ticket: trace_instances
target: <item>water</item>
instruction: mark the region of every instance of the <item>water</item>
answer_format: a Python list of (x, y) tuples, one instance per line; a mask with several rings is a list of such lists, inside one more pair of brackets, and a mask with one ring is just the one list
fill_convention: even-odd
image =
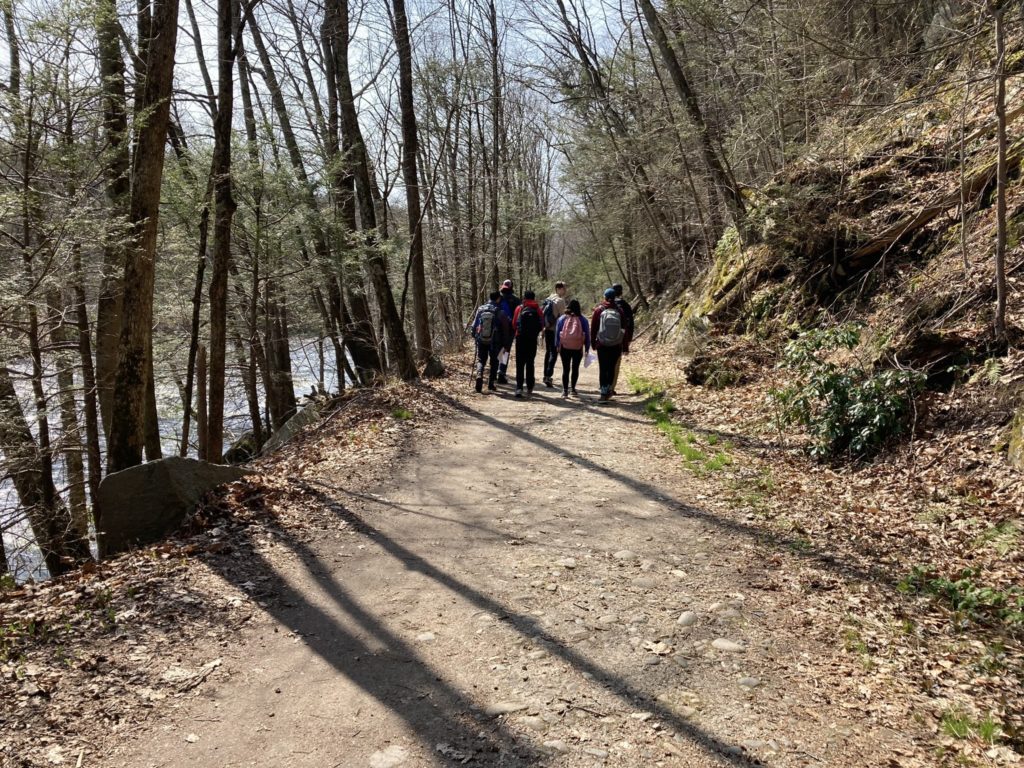
[[(11, 572), (18, 583), (31, 579), (47, 579), (48, 574), (27, 522), (19, 509), (17, 494), (10, 480), (5, 478), (0, 484), (0, 526)], [(180, 445), (183, 408), (177, 385), (171, 380), (158, 380), (156, 390), (162, 448), (165, 456), (177, 455)], [(225, 395), (225, 449), (251, 428), (248, 405), (240, 372), (229, 369)], [(320, 364), (315, 340), (299, 341), (291, 353), (293, 382), (296, 395), (300, 399), (319, 383)], [(36, 435), (34, 400), (27, 375), (15, 375), (15, 383), (27, 418)], [(337, 373), (332, 352), (329, 347), (325, 352), (324, 385), (327, 391), (337, 391)], [(50, 397), (50, 433), (54, 438), (60, 431), (60, 416), (55, 397)], [(66, 499), (65, 476), (62, 458), (54, 457), (54, 480)], [(47, 370), (45, 380), (48, 389), (55, 389), (55, 374)], [(191, 431), (194, 443), (195, 425), (193, 420)], [(191, 446), (188, 454), (195, 456)]]

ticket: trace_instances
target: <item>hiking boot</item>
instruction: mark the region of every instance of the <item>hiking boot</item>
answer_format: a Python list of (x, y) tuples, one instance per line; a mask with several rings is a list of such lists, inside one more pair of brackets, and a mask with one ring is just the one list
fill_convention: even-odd
[(569, 396), (568, 390), (563, 390), (561, 397), (566, 400)]
[(488, 382), (488, 390), (492, 392), (496, 391), (497, 389), (495, 382), (493, 380)]
[(528, 396), (530, 396), (532, 395), (534, 390), (533, 387), (528, 387), (526, 391)]
[(517, 398), (522, 398), (523, 396), (523, 390), (520, 388), (516, 388), (514, 395)]
[(506, 385), (509, 383), (507, 377), (504, 375), (499, 375), (497, 381), (500, 384)]
[(611, 395), (607, 393), (601, 393), (599, 397), (599, 401), (602, 402), (606, 402), (610, 400), (611, 399)]
[(553, 388), (554, 386), (553, 379), (549, 377), (544, 379), (543, 382), (548, 388)]
[(475, 382), (475, 390), (477, 393), (481, 393), (483, 388), (483, 382), (482, 378), (477, 378)]
[(573, 387), (570, 391), (572, 396), (575, 397), (579, 396), (578, 395), (577, 390), (574, 388)]

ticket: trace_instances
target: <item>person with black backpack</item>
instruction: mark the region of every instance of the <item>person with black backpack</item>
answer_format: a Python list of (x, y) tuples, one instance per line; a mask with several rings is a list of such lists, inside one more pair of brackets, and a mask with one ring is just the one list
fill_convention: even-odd
[(582, 315), (581, 307), (578, 300), (572, 298), (565, 312), (558, 320), (556, 334), (556, 345), (560, 355), (562, 367), (563, 398), (568, 398), (570, 391), (575, 397), (580, 364), (585, 354), (589, 354), (591, 343), (589, 322)]
[(500, 294), (496, 291), (490, 294), (489, 301), (479, 307), (474, 316), (472, 330), (476, 346), (475, 381), (475, 391), (481, 394), (483, 386), (483, 372), (489, 360), (489, 372), (488, 389), (493, 392), (496, 388), (495, 383), (499, 368), (498, 360), (500, 351), (511, 344), (510, 321), (497, 305)]
[(556, 341), (556, 327), (566, 308), (566, 302), (565, 298), (567, 290), (564, 282), (558, 280), (554, 287), (554, 292), (541, 304), (544, 324), (545, 356), (544, 360), (543, 383), (550, 388), (554, 386), (553, 379), (555, 367), (559, 356)]
[(532, 394), (535, 382), (534, 367), (538, 344), (538, 339), (543, 329), (542, 311), (532, 290), (526, 290), (521, 305), (515, 311), (513, 320), (516, 348), (516, 384), (515, 397), (519, 398), (523, 396), (524, 374), (527, 395)]
[(624, 325), (621, 311), (615, 303), (615, 290), (609, 287), (604, 293), (604, 299), (594, 310), (591, 321), (593, 332), (593, 345), (597, 353), (599, 368), (600, 403), (611, 400), (615, 371), (623, 351), (623, 344), (625, 336)]
[[(514, 315), (516, 310), (520, 304), (520, 299), (513, 293), (513, 284), (511, 279), (506, 279), (502, 284), (499, 291), (499, 297), (497, 301), (498, 306), (506, 317), (510, 325), (514, 322)], [(503, 361), (499, 363), (499, 368), (497, 380), (499, 384), (507, 384), (508, 355), (506, 354)], [(508, 345), (505, 349), (506, 353), (511, 351), (511, 338), (508, 338)]]
[(628, 355), (634, 332), (634, 310), (623, 295), (624, 291), (622, 284), (615, 284), (611, 287), (615, 293), (614, 301), (622, 316), (624, 335), (622, 347), (622, 354), (616, 364), (612, 384), (612, 395), (617, 394), (616, 391), (622, 356)]

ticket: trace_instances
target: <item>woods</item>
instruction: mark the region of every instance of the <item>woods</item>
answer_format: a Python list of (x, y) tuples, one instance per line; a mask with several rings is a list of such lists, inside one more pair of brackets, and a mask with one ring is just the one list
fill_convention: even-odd
[[(3, 220), (3, 460), (14, 496), (2, 522), (6, 545), (23, 554), (36, 542), (51, 573), (89, 557), (87, 543), (101, 512), (94, 503), (102, 476), (166, 455), (194, 455), (217, 463), (239, 439), (256, 450), (298, 410), (302, 392), (322, 393), (439, 373), (477, 305), (504, 277), (541, 291), (556, 276), (590, 302), (611, 282), (623, 281), (641, 308), (703, 280), (735, 229), (741, 250), (773, 243), (780, 225), (757, 190), (799, 172), (804, 153), (827, 147), (839, 155), (856, 122), (967, 81), (992, 91), (999, 149), (992, 165), (964, 171), (962, 189), (868, 237), (830, 234), (829, 274), (863, 273), (951, 207), (993, 193), (1001, 221), (993, 259), (995, 337), (1006, 338), (1008, 186), (1021, 155), (1005, 109), (1018, 67), (1021, 15), (1007, 4), (968, 2), (757, 4), (637, 3), (599, 8), (571, 0), (525, 5), (487, 0), (463, 6), (330, 1), (321, 6), (229, 0), (144, 3), (130, 12), (107, 0), (76, 8), (41, 1), (4, 3)], [(957, 73), (946, 84), (933, 81), (937, 65)]]

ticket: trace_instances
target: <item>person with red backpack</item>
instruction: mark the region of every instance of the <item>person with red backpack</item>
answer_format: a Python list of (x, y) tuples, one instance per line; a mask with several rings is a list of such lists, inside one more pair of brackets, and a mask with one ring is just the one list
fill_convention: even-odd
[(568, 398), (570, 391), (575, 397), (580, 363), (584, 355), (589, 353), (591, 342), (588, 320), (582, 316), (581, 307), (578, 300), (572, 299), (558, 321), (555, 336), (555, 345), (561, 359), (562, 371), (563, 398)]
[(606, 402), (611, 399), (616, 368), (627, 343), (624, 320), (621, 310), (615, 302), (616, 296), (614, 288), (608, 288), (604, 293), (604, 300), (595, 308), (591, 320), (591, 326), (594, 330), (593, 345), (597, 353), (599, 368), (600, 402)]
[(513, 320), (516, 348), (516, 384), (515, 397), (519, 398), (523, 397), (524, 373), (527, 394), (532, 394), (535, 382), (534, 364), (538, 346), (538, 339), (543, 329), (542, 311), (532, 290), (526, 290), (523, 295), (522, 303), (515, 309)]

